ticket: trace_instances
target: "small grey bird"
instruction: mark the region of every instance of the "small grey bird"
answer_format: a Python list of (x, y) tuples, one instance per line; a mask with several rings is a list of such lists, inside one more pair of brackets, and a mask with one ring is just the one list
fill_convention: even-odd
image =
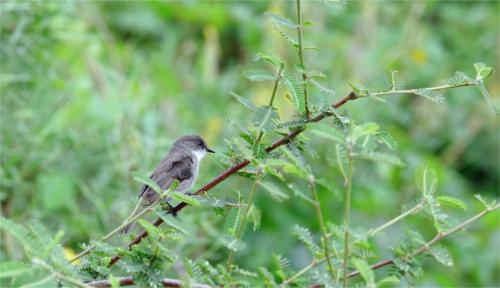
[[(200, 162), (207, 152), (214, 153), (216, 152), (209, 148), (204, 140), (199, 135), (189, 135), (178, 138), (174, 143), (171, 149), (165, 158), (159, 164), (150, 177), (154, 181), (155, 181), (162, 190), (167, 190), (176, 178), (179, 183), (175, 191), (183, 193), (188, 193), (188, 191), (194, 184), (198, 175)], [(159, 196), (150, 186), (144, 185), (141, 189), (139, 196), (143, 198), (148, 205), (156, 201)], [(130, 224), (122, 230), (125, 234), (134, 226)]]

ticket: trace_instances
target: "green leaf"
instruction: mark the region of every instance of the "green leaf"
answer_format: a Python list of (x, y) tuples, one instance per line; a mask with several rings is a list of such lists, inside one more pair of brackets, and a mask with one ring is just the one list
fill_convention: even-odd
[(487, 90), (484, 84), (484, 81), (482, 80), (478, 80), (477, 82), (476, 80), (476, 85), (478, 88), (484, 99), (489, 107), (495, 115), (499, 115), (498, 114), (496, 107), (492, 101), (488, 91)]
[(460, 208), (464, 210), (467, 210), (467, 205), (462, 201), (454, 197), (448, 196), (440, 196), (436, 198), (438, 200), (440, 204), (455, 207)]
[(406, 166), (405, 165), (400, 158), (394, 155), (384, 153), (380, 152), (372, 151), (370, 152), (364, 153), (360, 153), (359, 156), (360, 158), (373, 161), (376, 162), (384, 162), (389, 164), (396, 165), (402, 167)]
[(157, 237), (160, 233), (160, 229), (156, 226), (149, 222), (143, 219), (138, 219), (137, 221), (148, 233), (150, 235)]
[(293, 191), (294, 195), (304, 200), (312, 205), (314, 205), (317, 203), (314, 200), (304, 193), (303, 193), (302, 189), (298, 188), (297, 188), (292, 184), (288, 184), (288, 188)]
[[(386, 277), (378, 281), (376, 284), (377, 287), (383, 287), (387, 285), (388, 285), (391, 287), (400, 283), (400, 279), (397, 277), (393, 275)], [(393, 286), (390, 286), (391, 285)]]
[(425, 195), (430, 195), (434, 194), (435, 191), (437, 186), (437, 176), (436, 171), (427, 167), (423, 167), (425, 168), (418, 169), (416, 172), (415, 176), (417, 188)]
[(366, 135), (359, 143), (360, 147), (363, 152), (369, 152), (373, 151), (377, 148), (377, 144), (376, 137), (373, 135)]
[(253, 114), (251, 120), (253, 124), (259, 131), (268, 132), (274, 130), (277, 126), (279, 120), (279, 116), (276, 109), (270, 106), (260, 106)]
[(305, 102), (304, 89), (302, 85), (300, 85), (295, 75), (291, 74), (286, 74), (283, 80), (285, 85), (290, 93), (291, 99), (296, 109), (300, 114), (304, 113), (305, 109)]
[(398, 149), (399, 147), (398, 143), (397, 142), (392, 136), (389, 132), (385, 131), (379, 131), (381, 132), (377, 133), (378, 139), (387, 146), (390, 150), (394, 151)]
[(367, 262), (361, 259), (355, 258), (357, 259), (353, 259), (353, 263), (355, 267), (360, 273), (364, 280), (367, 288), (373, 288), (375, 287), (375, 283), (374, 281), (375, 279), (373, 270), (370, 267)]
[(273, 255), (273, 261), (277, 268), (276, 273), (279, 277), (283, 280), (287, 279), (290, 275), (293, 275), (293, 270), (291, 269), (291, 265), (290, 261), (286, 258), (280, 255)]
[(429, 250), (429, 253), (440, 263), (447, 266), (453, 266), (453, 260), (450, 255), (447, 249), (443, 246), (439, 244), (434, 244), (436, 245), (431, 246)]
[(321, 49), (314, 44), (306, 41), (303, 41), (302, 46), (303, 49), (306, 50), (314, 50), (318, 51)]
[(148, 186), (154, 190), (156, 192), (160, 194), (162, 194), (163, 191), (162, 190), (155, 181), (154, 181), (147, 175), (143, 173), (139, 172), (133, 172), (132, 175), (134, 180), (135, 180), (143, 184)]
[(327, 94), (335, 96), (336, 95), (335, 91), (328, 87), (324, 84), (311, 78), (308, 78), (308, 82), (310, 83), (320, 91)]
[(298, 26), (291, 20), (282, 16), (277, 15), (272, 13), (266, 12), (264, 14), (269, 17), (275, 23), (279, 25), (284, 26), (290, 28), (297, 28)]
[(246, 248), (246, 244), (242, 241), (231, 236), (226, 234), (225, 234), (220, 237), (220, 239), (221, 243), (227, 248), (231, 250), (236, 252), (244, 250)]
[(111, 288), (119, 288), (121, 286), (120, 283), (120, 278), (115, 276), (112, 274), (110, 274), (109, 277), (109, 281)]
[(268, 191), (273, 199), (279, 202), (281, 202), (283, 200), (289, 199), (289, 195), (276, 185), (274, 183), (267, 181), (265, 182), (258, 182), (259, 185), (267, 191)]
[(398, 71), (391, 71), (390, 79), (391, 81), (391, 90), (397, 90), (401, 89), (404, 85), (404, 81), (401, 80)]
[(283, 31), (273, 22), (272, 24), (274, 29), (289, 43), (294, 47), (297, 48), (299, 47), (299, 43), (296, 39), (291, 36), (290, 36)]
[(239, 207), (231, 207), (227, 215), (223, 229), (225, 233), (226, 233), (232, 236), (235, 236), (241, 220), (240, 209)]
[(354, 140), (355, 141), (361, 137), (367, 135), (371, 135), (376, 133), (380, 128), (378, 124), (372, 122), (368, 122), (360, 125), (356, 125), (353, 130), (352, 135), (352, 136)]
[(306, 118), (303, 119), (297, 119), (285, 122), (282, 122), (278, 124), (278, 128), (293, 128), (303, 126), (308, 123)]
[(174, 199), (178, 201), (184, 202), (192, 206), (196, 207), (200, 207), (201, 205), (200, 201), (193, 196), (187, 195), (187, 194), (175, 191), (170, 193), (170, 196)]
[(321, 0), (319, 1), (328, 7), (333, 8), (340, 9), (344, 7), (346, 2), (345, 0)]
[(252, 111), (255, 111), (256, 109), (255, 105), (248, 100), (239, 95), (234, 92), (231, 92), (231, 95), (239, 102), (244, 106)]
[(301, 242), (303, 242), (306, 246), (313, 257), (318, 258), (322, 256), (322, 253), (320, 247), (316, 244), (312, 235), (309, 229), (302, 227), (298, 225), (294, 225), (292, 228), (293, 234), (297, 236)]
[(474, 197), (480, 201), (485, 207), (485, 208), (490, 209), (496, 204), (496, 200), (491, 201), (490, 203), (479, 194), (475, 194)]
[(274, 81), (278, 78), (274, 74), (268, 71), (255, 69), (253, 70), (249, 70), (245, 72), (244, 71), (244, 76), (248, 79), (253, 82), (264, 81)]
[(451, 77), (443, 81), (442, 80), (443, 84), (453, 86), (457, 86), (473, 82), (474, 79), (473, 79), (469, 77), (464, 73), (459, 71), (456, 71), (454, 75)]
[(486, 66), (486, 64), (482, 63), (475, 63), (474, 65), (476, 72), (476, 80), (481, 80), (481, 81), (487, 78), (493, 74), (494, 73), (494, 69), (491, 67)]
[(315, 26), (315, 23), (311, 21), (307, 20), (305, 21), (303, 21), (302, 24), (304, 27), (307, 26)]
[(18, 243), (20, 243), (27, 254), (30, 256), (38, 255), (39, 251), (43, 251), (43, 247), (42, 243), (31, 234), (29, 230), (22, 225), (15, 222), (9, 219), (0, 216), (0, 228), (11, 235), (18, 240)]
[(444, 102), (444, 98), (442, 95), (438, 94), (436, 94), (431, 90), (427, 88), (422, 88), (424, 89), (417, 89), (417, 92), (416, 90), (415, 95), (423, 97), (433, 102), (438, 103), (442, 103)]
[(277, 68), (278, 68), (284, 63), (282, 59), (279, 57), (274, 55), (270, 55), (262, 53), (258, 53), (255, 58), (255, 61), (261, 60), (262, 59), (267, 61)]
[(336, 143), (338, 143), (344, 145), (346, 144), (345, 136), (343, 133), (336, 129), (322, 124), (317, 124), (319, 125), (311, 125), (310, 127), (310, 131), (314, 134), (318, 136), (332, 141)]
[(190, 235), (190, 233), (182, 227), (182, 225), (178, 220), (173, 217), (171, 217), (165, 213), (162, 213), (160, 212), (155, 214), (162, 218), (165, 224), (186, 235)]
[(0, 279), (2, 278), (13, 277), (21, 275), (24, 275), (34, 269), (32, 266), (21, 262), (9, 261), (5, 262), (1, 262), (0, 265)]
[(337, 164), (340, 170), (340, 171), (344, 178), (345, 183), (347, 183), (347, 171), (348, 159), (347, 152), (344, 147), (339, 144), (335, 144), (335, 153), (337, 161)]

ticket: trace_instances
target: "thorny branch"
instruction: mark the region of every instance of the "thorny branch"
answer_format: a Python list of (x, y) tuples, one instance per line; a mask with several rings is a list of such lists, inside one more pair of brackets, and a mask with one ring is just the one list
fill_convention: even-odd
[[(250, 162), (249, 160), (245, 160), (232, 166), (194, 193), (196, 195), (202, 194), (208, 191), (235, 173), (247, 166)], [(304, 131), (304, 127), (299, 127), (264, 150), (268, 153), (283, 145), (288, 143), (299, 134)], [(350, 92), (349, 94), (332, 105), (333, 108), (337, 109), (349, 101), (359, 98), (354, 92)], [(142, 239), (148, 236), (148, 232), (143, 229), (133, 240), (129, 242), (127, 246), (129, 249), (142, 241)], [(333, 113), (325, 111), (312, 118), (307, 121), (309, 123), (314, 122), (318, 122), (329, 116), (333, 116)], [(183, 202), (172, 208), (169, 213), (175, 215), (189, 204)], [(107, 267), (114, 265), (122, 257), (116, 254), (111, 260)], [(159, 217), (153, 223), (154, 226), (159, 226), (165, 221)]]
[[(226, 170), (218, 176), (195, 192), (196, 195), (202, 194), (208, 191), (229, 177), (250, 164), (250, 160), (246, 160), (234, 165)], [(292, 131), (287, 135), (266, 148), (265, 151), (268, 153), (283, 145), (287, 144), (298, 135), (306, 129), (302, 126)], [(331, 105), (333, 108), (338, 109), (349, 101), (361, 98), (370, 97), (369, 95), (358, 95), (353, 92), (350, 93), (338, 101)], [(414, 95), (418, 89), (409, 89), (407, 90), (394, 90), (386, 92), (380, 92), (375, 96), (400, 95), (407, 94)], [(129, 249), (142, 241), (142, 239), (148, 236), (147, 231), (143, 230), (131, 241), (126, 245)], [(325, 111), (320, 113), (316, 116), (308, 120), (307, 123), (319, 122), (325, 118), (335, 114), (331, 112)], [(432, 91), (435, 91), (473, 85), (475, 84), (468, 84), (452, 86), (454, 85), (447, 85), (435, 87), (421, 88), (422, 89), (428, 89)], [(170, 213), (175, 215), (189, 204), (183, 202), (171, 209)], [(115, 255), (111, 260), (108, 266), (111, 266), (120, 260), (121, 256)], [(165, 221), (159, 217), (153, 223), (154, 226), (159, 226)]]

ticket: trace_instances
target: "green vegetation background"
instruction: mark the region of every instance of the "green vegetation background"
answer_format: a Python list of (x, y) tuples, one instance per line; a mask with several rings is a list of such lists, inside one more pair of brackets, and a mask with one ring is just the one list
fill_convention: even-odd
[[(100, 237), (117, 225), (128, 214), (139, 187), (130, 174), (135, 171), (150, 172), (167, 152), (175, 138), (188, 133), (201, 134), (216, 151), (224, 151), (224, 140), (237, 134), (226, 121), (231, 118), (244, 125), (249, 123), (249, 114), (229, 94), (235, 90), (259, 104), (265, 104), (270, 94), (270, 83), (251, 83), (242, 77), (244, 70), (263, 66), (252, 61), (257, 52), (273, 53), (295, 62), (295, 52), (288, 48), (263, 15), (266, 10), (293, 18), (293, 4), (281, 1), (229, 2), (131, 2), (115, 3), (93, 2), (8, 2), (1, 3), (1, 186), (2, 215), (20, 222), (36, 217), (54, 231), (65, 230), (65, 247), (78, 252), (80, 243)], [(364, 1), (349, 3), (343, 10), (327, 8), (319, 2), (305, 1), (303, 18), (315, 21), (316, 26), (306, 30), (305, 38), (322, 49), (318, 52), (305, 52), (306, 65), (325, 71), (338, 97), (326, 99), (320, 94), (312, 94), (313, 103), (332, 102), (349, 91), (348, 81), (372, 87), (385, 87), (384, 76), (391, 70), (399, 70), (408, 87), (432, 86), (459, 70), (474, 75), (473, 62), (484, 62), (499, 71), (499, 2), (380, 2)], [(404, 169), (381, 164), (359, 163), (355, 174), (352, 227), (370, 228), (398, 214), (401, 205), (417, 197), (412, 175), (418, 166), (427, 165), (437, 169), (440, 182), (438, 191), (458, 197), (470, 204), (469, 211), (456, 214), (459, 219), (478, 210), (471, 196), (477, 192), (491, 199), (499, 197), (499, 144), (498, 121), (473, 87), (446, 92), (446, 104), (439, 105), (414, 97), (392, 97), (384, 104), (362, 99), (344, 106), (357, 121), (377, 121), (400, 142), (399, 156), (408, 164)], [(417, 282), (422, 286), (495, 286), (499, 284), (500, 235), (498, 212), (475, 224), (465, 232), (445, 240), (456, 263), (451, 269), (430, 260), (425, 262), (426, 275)], [(274, 203), (266, 193), (258, 193), (257, 205), (262, 211), (261, 230), (246, 233), (247, 250), (237, 255), (237, 263), (248, 268), (271, 265), (271, 252), (281, 254), (291, 259), (295, 268), (308, 264), (307, 252), (291, 234), (291, 226), (297, 223), (319, 233), (312, 207), (294, 197), (282, 203)], [(224, 261), (227, 252), (210, 248), (225, 220), (208, 209), (187, 208), (180, 214), (180, 221), (198, 235), (182, 247), (185, 255), (204, 257), (215, 263)], [(434, 232), (427, 218), (415, 217), (389, 230), (377, 243), (380, 255), (390, 255), (389, 247), (401, 239), (405, 229), (411, 226), (430, 238)], [(333, 190), (342, 191), (340, 176), (327, 161), (329, 150), (327, 143), (315, 139), (313, 146), (319, 151), (319, 159), (312, 159), (315, 172), (330, 181)], [(342, 199), (333, 192), (319, 189), (326, 220), (339, 224), (342, 220)], [(234, 196), (236, 188), (245, 193), (249, 187), (247, 180), (236, 176), (209, 193), (221, 196)], [(213, 157), (207, 157), (202, 166), (198, 188), (224, 169)], [(21, 258), (21, 252), (8, 236), (2, 235), (0, 260)], [(292, 109), (280, 87), (277, 101), (281, 115), (291, 115)], [(486, 84), (498, 104), (500, 77), (498, 73)], [(114, 237), (113, 244), (125, 243), (126, 239)]]

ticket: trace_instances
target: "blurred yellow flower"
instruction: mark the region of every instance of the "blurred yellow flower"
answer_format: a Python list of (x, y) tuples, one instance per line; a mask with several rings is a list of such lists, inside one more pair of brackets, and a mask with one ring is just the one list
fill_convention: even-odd
[[(69, 260), (73, 259), (76, 255), (75, 251), (73, 249), (66, 247), (63, 248), (65, 258), (69, 261)], [(77, 261), (72, 262), (72, 264), (80, 264), (80, 259), (76, 260)]]
[(423, 64), (427, 62), (427, 54), (425, 50), (419, 49), (415, 49), (411, 52), (410, 56), (412, 60), (416, 63), (421, 64)]

